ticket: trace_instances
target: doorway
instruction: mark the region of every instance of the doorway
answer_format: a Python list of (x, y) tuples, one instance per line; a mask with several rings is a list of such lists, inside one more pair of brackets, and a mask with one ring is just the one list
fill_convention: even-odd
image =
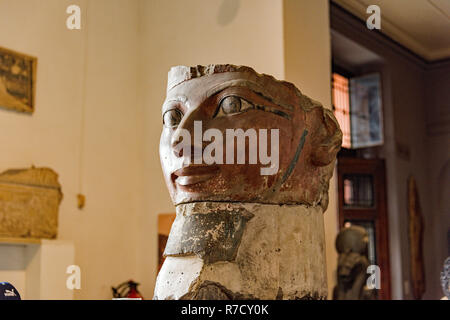
[(377, 292), (377, 299), (391, 299), (388, 229), (386, 198), (385, 175), (386, 177), (385, 163), (383, 159), (367, 159), (347, 157), (338, 157), (338, 185), (339, 207), (339, 225), (341, 229), (353, 225), (357, 225), (366, 229), (369, 237), (367, 257), (371, 265), (376, 265), (380, 268), (381, 274), (381, 288)]

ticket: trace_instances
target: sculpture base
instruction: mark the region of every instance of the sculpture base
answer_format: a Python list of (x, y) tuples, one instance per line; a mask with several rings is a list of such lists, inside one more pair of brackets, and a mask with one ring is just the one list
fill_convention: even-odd
[(300, 205), (276, 205), (245, 203), (201, 202), (177, 205), (177, 217), (172, 227), (165, 253), (167, 257), (158, 276), (153, 299), (326, 299), (327, 293), (324, 225), (321, 206), (311, 207)]

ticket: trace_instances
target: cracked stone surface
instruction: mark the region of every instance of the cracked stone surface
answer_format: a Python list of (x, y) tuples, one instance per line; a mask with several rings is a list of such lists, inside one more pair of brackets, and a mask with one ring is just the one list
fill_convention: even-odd
[[(187, 217), (199, 215), (213, 216), (220, 212), (229, 212), (230, 217), (235, 212), (251, 212), (252, 216), (246, 223), (242, 235), (239, 228), (221, 228), (226, 236), (221, 238), (221, 243), (229, 243), (236, 253), (233, 257), (225, 252), (221, 255), (214, 251), (198, 251), (192, 246), (183, 247), (183, 239), (175, 222), (168, 241), (177, 242), (179, 250), (166, 251), (166, 259), (158, 277), (155, 292), (155, 299), (181, 299), (207, 297), (221, 299), (227, 298), (264, 299), (300, 299), (305, 297), (326, 298), (327, 292), (325, 262), (325, 245), (322, 209), (318, 207), (311, 208), (301, 205), (280, 205), (225, 203), (211, 203), (191, 203), (177, 206), (177, 221), (190, 221), (190, 226), (195, 230), (203, 229), (201, 234), (210, 234), (219, 233), (216, 224), (205, 225), (202, 220), (195, 220), (200, 226), (192, 226), (192, 221)], [(211, 221), (217, 221), (215, 217)], [(237, 238), (237, 241), (229, 241)]]

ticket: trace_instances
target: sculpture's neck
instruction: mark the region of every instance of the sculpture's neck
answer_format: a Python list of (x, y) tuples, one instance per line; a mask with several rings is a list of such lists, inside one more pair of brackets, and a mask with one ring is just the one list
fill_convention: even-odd
[(165, 256), (174, 258), (192, 256), (199, 266), (199, 280), (219, 283), (232, 291), (264, 299), (274, 299), (278, 297), (282, 299), (313, 298), (325, 298), (327, 293), (326, 281), (325, 248), (322, 210), (320, 206), (258, 204), (254, 203), (198, 202), (177, 205), (177, 217), (172, 227), (165, 251)]
[[(209, 291), (219, 291), (231, 297), (252, 297), (260, 299), (324, 299), (327, 294), (325, 255), (325, 242), (322, 210), (321, 206), (311, 207), (303, 205), (284, 205), (226, 202), (198, 202), (177, 205), (177, 217), (172, 227), (165, 251), (167, 257), (159, 275), (155, 296), (161, 299), (171, 296), (176, 299), (184, 296), (195, 297), (199, 296), (215, 299), (219, 297)], [(186, 285), (179, 286), (180, 281)]]

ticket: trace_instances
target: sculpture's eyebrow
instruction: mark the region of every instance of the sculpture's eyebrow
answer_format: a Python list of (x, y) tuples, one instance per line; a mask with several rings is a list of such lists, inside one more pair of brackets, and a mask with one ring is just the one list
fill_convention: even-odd
[(285, 103), (281, 101), (276, 97), (269, 95), (265, 89), (262, 86), (255, 82), (250, 80), (238, 79), (233, 79), (235, 80), (230, 80), (219, 84), (210, 89), (206, 93), (206, 97), (208, 98), (220, 92), (229, 87), (246, 87), (267, 100), (283, 108), (293, 111), (295, 109), (292, 105)]
[(188, 102), (188, 101), (187, 97), (183, 95), (178, 95), (180, 96), (172, 97), (169, 99), (165, 100), (163, 104), (162, 109), (163, 112), (167, 109), (169, 104), (173, 102), (180, 102), (183, 104), (187, 104)]

